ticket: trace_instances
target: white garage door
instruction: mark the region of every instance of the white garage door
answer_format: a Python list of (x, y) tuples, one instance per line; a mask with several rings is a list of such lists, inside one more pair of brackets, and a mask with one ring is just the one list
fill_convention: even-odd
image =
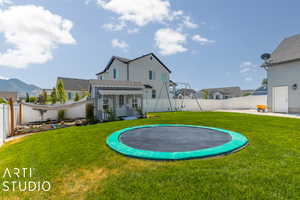
[(288, 86), (282, 86), (280, 87), (273, 87), (273, 112), (288, 113)]

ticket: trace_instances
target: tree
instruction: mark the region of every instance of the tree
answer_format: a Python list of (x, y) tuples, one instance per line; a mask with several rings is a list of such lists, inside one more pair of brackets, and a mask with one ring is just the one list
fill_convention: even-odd
[(67, 98), (66, 93), (64, 87), (63, 81), (62, 80), (58, 80), (56, 88), (57, 98), (58, 101), (62, 104), (64, 104), (66, 102)]
[(0, 104), (7, 104), (7, 100), (6, 102), (3, 98), (0, 98)]
[(26, 93), (26, 98), (25, 102), (28, 103), (30, 102), (30, 98), (28, 93)]
[(48, 99), (48, 95), (46, 91), (44, 90), (42, 94), (43, 102), (45, 105), (47, 103)]
[(80, 100), (80, 96), (77, 92), (75, 95), (74, 101), (76, 102)]
[(204, 99), (208, 99), (209, 96), (208, 91), (209, 90), (203, 90), (202, 93)]
[(51, 103), (54, 104), (58, 101), (57, 96), (57, 92), (55, 86), (52, 90), (50, 97), (51, 95)]
[(261, 85), (263, 86), (267, 86), (268, 82), (268, 79), (266, 78), (265, 77), (262, 81)]

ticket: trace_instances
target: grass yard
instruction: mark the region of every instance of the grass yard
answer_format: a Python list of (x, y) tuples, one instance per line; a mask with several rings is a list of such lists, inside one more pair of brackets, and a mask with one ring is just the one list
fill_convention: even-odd
[[(45, 132), (26, 137), (9, 143), (0, 148), (0, 199), (56, 199), (89, 199), (93, 200), (102, 199), (196, 199), (265, 199), (300, 199), (300, 120), (296, 119), (229, 113), (205, 112), (201, 113), (191, 112), (179, 112), (177, 113), (158, 113), (159, 118), (125, 121), (106, 123), (83, 127), (75, 127)], [(169, 162), (162, 162), (127, 158), (111, 150), (106, 146), (105, 141), (108, 135), (117, 130), (132, 126), (158, 123), (189, 124), (217, 127), (234, 131), (244, 134), (249, 139), (250, 145), (241, 151), (227, 156), (211, 158)], [(2, 178), (5, 168), (16, 168), (35, 168), (32, 180), (37, 181), (50, 181), (53, 186), (50, 192), (2, 192)], [(24, 181), (30, 178), (23, 178), (17, 181)]]

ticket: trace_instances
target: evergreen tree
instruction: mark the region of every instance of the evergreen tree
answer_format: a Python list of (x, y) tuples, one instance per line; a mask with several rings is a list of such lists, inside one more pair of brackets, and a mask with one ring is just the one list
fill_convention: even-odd
[(30, 98), (28, 93), (26, 93), (26, 100), (25, 100), (28, 104), (30, 102)]
[(64, 89), (64, 85), (62, 80), (58, 80), (56, 88), (57, 98), (58, 101), (62, 104), (64, 104), (66, 102), (67, 98), (66, 93)]
[(80, 96), (77, 92), (75, 95), (74, 101), (76, 102), (80, 100)]
[(55, 86), (52, 90), (50, 97), (51, 95), (51, 103), (54, 104), (58, 101), (57, 96), (57, 92)]

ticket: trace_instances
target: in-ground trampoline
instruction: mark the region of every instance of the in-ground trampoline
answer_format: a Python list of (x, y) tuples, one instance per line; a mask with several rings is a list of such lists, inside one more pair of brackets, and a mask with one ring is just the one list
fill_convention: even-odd
[(149, 125), (133, 127), (128, 128), (115, 132), (107, 138), (107, 145), (118, 152), (127, 156), (146, 159), (163, 160), (172, 160), (187, 159), (208, 157), (226, 154), (236, 151), (246, 146), (248, 142), (246, 137), (238, 133), (222, 129), (209, 127), (188, 125), (161, 124), (157, 125)]

